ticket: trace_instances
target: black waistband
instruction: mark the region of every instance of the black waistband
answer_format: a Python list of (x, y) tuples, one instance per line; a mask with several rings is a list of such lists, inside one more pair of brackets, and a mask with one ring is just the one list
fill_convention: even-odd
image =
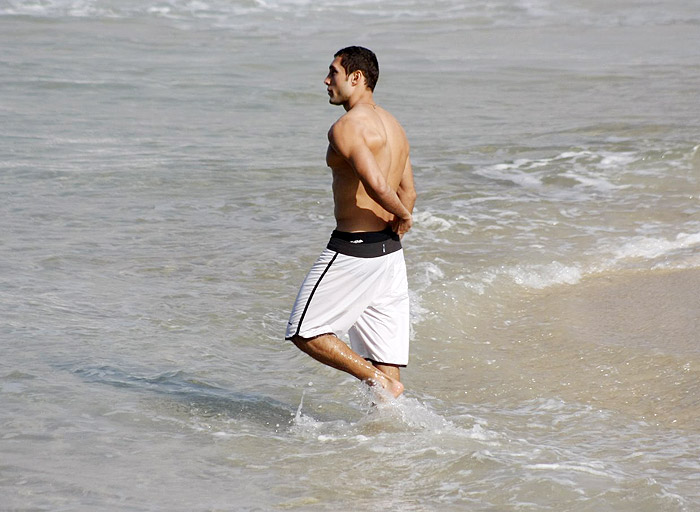
[(398, 251), (402, 248), (401, 244), (400, 237), (389, 228), (378, 232), (345, 232), (334, 230), (329, 241), (327, 248), (342, 254), (355, 257), (368, 258), (378, 257)]

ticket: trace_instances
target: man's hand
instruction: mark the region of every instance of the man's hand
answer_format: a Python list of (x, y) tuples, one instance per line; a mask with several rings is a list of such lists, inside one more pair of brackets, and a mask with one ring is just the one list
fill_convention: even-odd
[(403, 219), (395, 216), (391, 223), (391, 229), (401, 237), (412, 228), (412, 217), (410, 214), (407, 219)]

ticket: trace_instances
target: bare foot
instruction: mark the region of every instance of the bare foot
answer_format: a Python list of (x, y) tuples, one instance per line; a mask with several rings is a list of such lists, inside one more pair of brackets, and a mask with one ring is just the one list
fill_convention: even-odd
[(384, 388), (396, 398), (401, 395), (404, 391), (404, 385), (399, 381), (392, 379), (388, 379), (388, 385)]
[(394, 399), (401, 395), (404, 391), (404, 385), (399, 381), (383, 374), (381, 375), (377, 374), (375, 379), (371, 379), (365, 382), (371, 386), (379, 385), (383, 391), (390, 394)]

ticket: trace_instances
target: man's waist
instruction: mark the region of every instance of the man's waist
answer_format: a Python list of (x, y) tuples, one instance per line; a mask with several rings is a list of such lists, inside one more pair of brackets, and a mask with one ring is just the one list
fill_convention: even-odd
[(398, 251), (402, 249), (400, 238), (397, 234), (392, 231), (390, 227), (381, 231), (363, 232), (349, 232), (334, 230), (327, 247), (331, 250), (350, 256), (356, 257), (369, 258), (378, 257)]

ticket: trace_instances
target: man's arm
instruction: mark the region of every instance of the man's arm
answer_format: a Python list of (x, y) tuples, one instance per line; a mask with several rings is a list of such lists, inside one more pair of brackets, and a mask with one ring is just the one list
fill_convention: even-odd
[(365, 188), (369, 196), (383, 208), (394, 215), (401, 222), (393, 221), (401, 231), (396, 231), (399, 235), (409, 230), (412, 224), (411, 211), (406, 207), (397, 194), (388, 184), (378, 165), (374, 156), (366, 142), (362, 131), (362, 127), (348, 119), (341, 119), (333, 125), (329, 133), (329, 141), (332, 146), (352, 167)]
[[(415, 188), (410, 156), (407, 156), (405, 167), (397, 193), (398, 198), (410, 213), (412, 214), (417, 196)], [(401, 234), (405, 233), (407, 229), (401, 231), (401, 225), (402, 219), (396, 217), (392, 223), (392, 229), (397, 233)]]

